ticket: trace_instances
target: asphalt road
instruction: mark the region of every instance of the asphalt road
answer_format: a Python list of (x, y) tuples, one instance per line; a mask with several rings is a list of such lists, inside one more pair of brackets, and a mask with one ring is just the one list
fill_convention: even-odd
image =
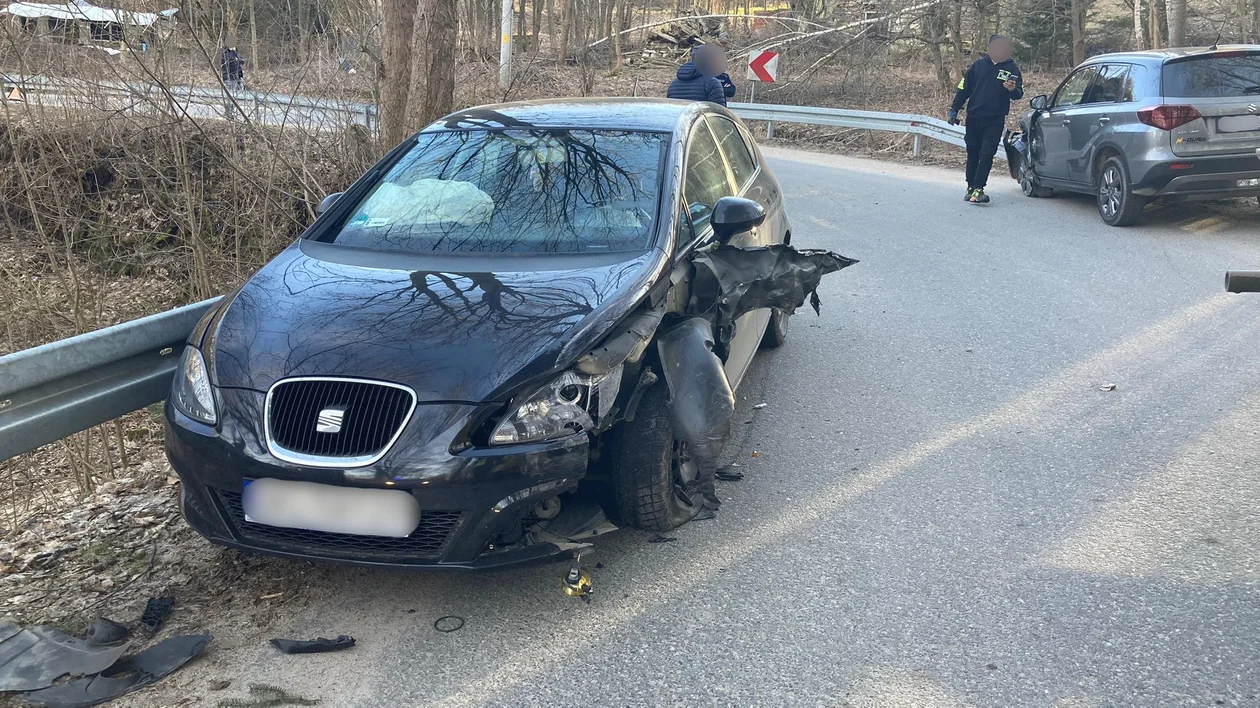
[[(739, 438), (730, 448), (748, 477), (719, 487), (725, 502), (718, 520), (682, 527), (673, 543), (651, 544), (650, 535), (629, 530), (597, 541), (596, 599), (589, 606), (560, 594), (558, 566), (492, 575), (435, 576), (347, 569), (312, 570), (318, 586), (307, 609), (277, 625), (287, 636), (354, 634), (360, 645), (342, 654), (286, 658), (267, 646), (229, 647), (167, 679), (191, 687), (218, 676), (233, 678), (232, 696), (253, 680), (276, 684), (332, 706), (508, 705), (1150, 706), (1260, 705), (1260, 347), (1260, 299), (1223, 294), (1225, 269), (1260, 265), (1260, 209), (1240, 202), (1159, 209), (1142, 228), (1114, 229), (1102, 225), (1089, 199), (1026, 200), (1009, 179), (995, 175), (992, 206), (964, 205), (960, 178), (951, 172), (776, 150), (768, 152), (787, 192), (798, 246), (827, 247), (863, 261), (824, 282), (822, 315), (800, 314), (785, 348), (762, 355), (740, 391)], [(462, 631), (438, 634), (431, 623), (444, 614), (467, 618)]]

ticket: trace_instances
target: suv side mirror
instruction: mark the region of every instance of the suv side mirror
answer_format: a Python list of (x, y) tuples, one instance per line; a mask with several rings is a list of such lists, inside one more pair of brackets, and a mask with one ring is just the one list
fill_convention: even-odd
[(736, 234), (748, 231), (759, 225), (765, 220), (766, 212), (763, 206), (755, 201), (739, 197), (729, 196), (718, 200), (714, 207), (710, 223), (719, 242), (726, 243)]
[(1048, 96), (1044, 95), (1040, 95), (1031, 99), (1030, 105), (1033, 110), (1040, 111), (1048, 108), (1049, 102)]
[(319, 216), (323, 214), (329, 210), (337, 200), (341, 197), (343, 193), (335, 193), (326, 196), (316, 208), (316, 215)]

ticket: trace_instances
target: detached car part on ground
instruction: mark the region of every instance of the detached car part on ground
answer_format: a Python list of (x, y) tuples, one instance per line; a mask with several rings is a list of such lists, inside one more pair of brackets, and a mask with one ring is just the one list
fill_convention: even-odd
[(713, 468), (728, 433), (735, 389), (760, 345), (783, 343), (790, 315), (815, 292), (821, 277), (856, 262), (825, 251), (794, 251), (780, 187), (739, 119), (711, 104), (626, 99), (555, 101), (475, 109), (448, 116), (395, 149), (344, 194), (328, 198), (308, 233), (210, 311), (191, 335), (166, 408), (168, 457), (180, 476), (183, 513), (193, 527), (216, 543), (292, 557), (407, 567), (487, 569), (574, 555), (612, 526), (604, 506), (619, 523), (664, 531), (717, 508)]
[(1052, 95), (1032, 98), (1032, 110), (1021, 117), (1019, 131), (1008, 133), (1004, 142), (1011, 174), (1027, 197), (1048, 197), (1056, 190), (1094, 194), (1103, 222), (1117, 227), (1139, 223), (1148, 202), (1155, 199), (1212, 199), (1260, 196), (1260, 45), (1243, 45), (1195, 49), (1174, 49), (1095, 56), (1073, 71)]

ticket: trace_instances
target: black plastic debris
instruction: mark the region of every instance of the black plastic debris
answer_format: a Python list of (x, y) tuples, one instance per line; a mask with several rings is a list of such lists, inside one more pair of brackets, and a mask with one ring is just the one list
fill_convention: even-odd
[(149, 599), (139, 621), (140, 625), (151, 634), (156, 633), (170, 613), (175, 601), (172, 597)]
[(727, 466), (716, 471), (715, 476), (718, 480), (725, 481), (741, 481), (745, 475), (733, 466)]
[(341, 635), (334, 639), (320, 637), (313, 640), (271, 639), (270, 643), (285, 654), (306, 654), (342, 651), (355, 646), (355, 641), (351, 636)]
[(465, 623), (464, 618), (457, 616), (445, 616), (437, 619), (434, 623), (434, 628), (438, 631), (444, 633), (451, 633), (457, 631), (463, 627)]
[(17, 695), (14, 699), (20, 704), (61, 708), (85, 708), (110, 701), (156, 682), (202, 653), (212, 639), (210, 634), (176, 636), (162, 641), (150, 648), (119, 661), (97, 675), (76, 679), (59, 685)]
[(47, 626), (22, 628), (8, 620), (0, 620), (0, 692), (29, 691), (49, 687), (61, 676), (79, 677), (96, 674), (110, 667), (125, 653), (128, 645), (102, 646), (69, 635)]
[(103, 617), (96, 619), (87, 629), (87, 643), (98, 646), (116, 645), (127, 637), (129, 629), (124, 625), (109, 619)]

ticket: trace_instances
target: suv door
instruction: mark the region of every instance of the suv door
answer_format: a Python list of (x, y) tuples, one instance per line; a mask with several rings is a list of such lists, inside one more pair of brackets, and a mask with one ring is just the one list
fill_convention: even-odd
[(1068, 132), (1069, 142), (1065, 162), (1068, 172), (1068, 179), (1079, 184), (1092, 184), (1094, 179), (1092, 171), (1092, 159), (1102, 138), (1124, 121), (1121, 105), (1132, 100), (1131, 66), (1127, 64), (1107, 64), (1096, 67), (1097, 71), (1079, 106), (1073, 110)]
[(1045, 177), (1062, 180), (1071, 180), (1068, 165), (1071, 142), (1070, 131), (1076, 111), (1084, 100), (1097, 72), (1097, 66), (1088, 66), (1078, 69), (1070, 75), (1056, 91), (1051, 101), (1047, 114), (1040, 119), (1038, 126), (1041, 132), (1045, 154), (1045, 165), (1041, 171)]

